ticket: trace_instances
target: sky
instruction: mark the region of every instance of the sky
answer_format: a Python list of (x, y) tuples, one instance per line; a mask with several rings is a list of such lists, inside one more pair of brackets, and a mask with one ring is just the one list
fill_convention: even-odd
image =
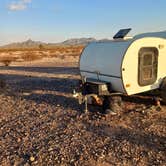
[(91, 37), (98, 39), (108, 38), (111, 39), (114, 34), (121, 28), (132, 28), (131, 35), (147, 32), (156, 31), (161, 31), (166, 30), (166, 0), (0, 0), (0, 45), (2, 45), (13, 42), (19, 42), (24, 41), (30, 39), (37, 41), (50, 42), (60, 42), (70, 38)]

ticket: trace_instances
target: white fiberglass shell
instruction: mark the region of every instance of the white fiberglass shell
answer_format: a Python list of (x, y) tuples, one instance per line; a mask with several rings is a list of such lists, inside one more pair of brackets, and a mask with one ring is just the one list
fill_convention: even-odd
[[(112, 89), (117, 92), (121, 92), (130, 95), (147, 91), (158, 88), (162, 80), (166, 75), (166, 33), (152, 33), (144, 34), (136, 36), (132, 39), (128, 40), (103, 42), (95, 42), (88, 45), (84, 50), (81, 56), (80, 61), (80, 72), (82, 77), (103, 81), (111, 83)], [(140, 86), (138, 82), (138, 66), (139, 52), (141, 48), (147, 48), (150, 47), (156, 47), (159, 53), (158, 60), (157, 79), (153, 84), (145, 86)]]

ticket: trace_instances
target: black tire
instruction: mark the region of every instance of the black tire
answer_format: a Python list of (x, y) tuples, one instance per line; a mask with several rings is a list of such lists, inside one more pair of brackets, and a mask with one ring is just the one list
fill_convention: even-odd
[(107, 109), (110, 109), (110, 103), (109, 98), (110, 97), (106, 96), (105, 95), (102, 107), (103, 109), (103, 113), (105, 113)]
[(115, 112), (119, 112), (122, 111), (123, 104), (122, 106), (122, 100), (121, 96), (113, 96), (109, 97), (111, 96), (108, 96), (104, 97), (103, 105), (103, 109), (104, 113), (107, 109), (109, 109)]
[(113, 96), (111, 97), (110, 98), (110, 109), (116, 112), (121, 112), (122, 110), (122, 105), (123, 107), (122, 100), (121, 96)]

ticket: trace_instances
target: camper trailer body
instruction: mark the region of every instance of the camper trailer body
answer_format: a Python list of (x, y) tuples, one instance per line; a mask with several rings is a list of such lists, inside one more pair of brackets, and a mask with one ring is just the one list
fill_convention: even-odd
[[(149, 33), (138, 35), (130, 39), (115, 39), (111, 41), (101, 42), (94, 42), (89, 44), (84, 50), (80, 58), (79, 68), (82, 81), (82, 84), (86, 85), (84, 89), (86, 94), (94, 93), (99, 94), (99, 88), (102, 95), (102, 89), (106, 92), (105, 95), (110, 95), (113, 93), (120, 93), (130, 95), (132, 95), (152, 90), (159, 88), (163, 80), (166, 76), (166, 32), (159, 32), (155, 33)], [(89, 88), (91, 86), (97, 86), (98, 91), (92, 91), (93, 88)], [(89, 89), (91, 89), (90, 92), (87, 88), (87, 83)]]

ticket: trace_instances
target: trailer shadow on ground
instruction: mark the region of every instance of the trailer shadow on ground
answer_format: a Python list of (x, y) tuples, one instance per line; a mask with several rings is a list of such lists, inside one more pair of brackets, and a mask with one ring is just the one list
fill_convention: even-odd
[(30, 67), (20, 66), (11, 66), (7, 67), (3, 66), (0, 66), (0, 70), (2, 71), (7, 70), (15, 71), (28, 72), (36, 72), (41, 73), (56, 74), (72, 74), (76, 75), (80, 73), (79, 72), (78, 67), (34, 67), (28, 66)]
[[(60, 105), (64, 107), (65, 108), (77, 109), (79, 111), (80, 107), (76, 99), (72, 97), (72, 90), (78, 86), (78, 80), (77, 78), (73, 78), (72, 79), (73, 75), (78, 75), (78, 68), (74, 67), (0, 67), (1, 72), (0, 77), (1, 80), (5, 80), (8, 87), (12, 93), (16, 94), (16, 96), (18, 95), (27, 100), (31, 100), (37, 102), (35, 103), (40, 103), (44, 102), (51, 105)], [(38, 75), (38, 73), (43, 73), (54, 74), (52, 75), (47, 77), (47, 75)], [(11, 71), (14, 73), (10, 74), (10, 72)], [(19, 73), (16, 72), (19, 71)], [(4, 70), (4, 75), (3, 73)]]

